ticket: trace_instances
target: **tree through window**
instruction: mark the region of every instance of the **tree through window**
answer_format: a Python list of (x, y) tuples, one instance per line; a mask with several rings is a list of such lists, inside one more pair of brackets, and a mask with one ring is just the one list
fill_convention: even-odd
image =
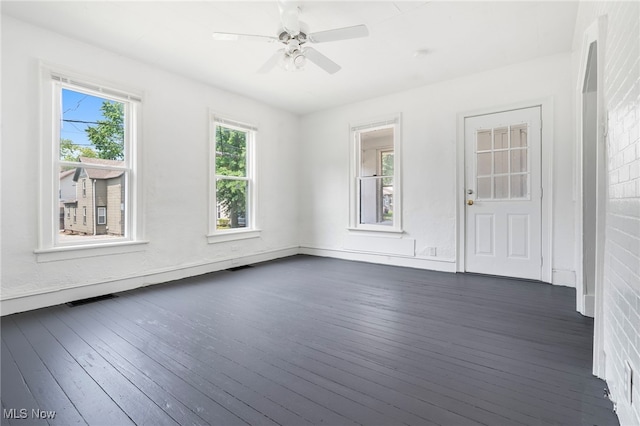
[(216, 212), (215, 223), (215, 231), (221, 231), (237, 229), (248, 229), (252, 227), (251, 197), (253, 189), (253, 179), (251, 167), (251, 147), (254, 131), (217, 122), (215, 126), (215, 207)]

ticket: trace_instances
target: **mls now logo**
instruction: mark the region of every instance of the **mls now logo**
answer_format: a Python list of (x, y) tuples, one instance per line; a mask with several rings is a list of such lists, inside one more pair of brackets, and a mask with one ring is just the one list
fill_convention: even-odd
[(56, 415), (56, 411), (48, 411), (37, 409), (32, 409), (29, 413), (29, 410), (25, 409), (20, 409), (12, 408), (10, 409), (3, 409), (3, 417), (6, 419), (25, 419), (29, 417), (36, 419), (53, 419)]

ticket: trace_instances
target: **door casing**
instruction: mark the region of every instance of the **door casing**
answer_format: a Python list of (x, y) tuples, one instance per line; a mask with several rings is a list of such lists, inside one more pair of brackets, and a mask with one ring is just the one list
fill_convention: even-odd
[[(576, 310), (584, 315), (594, 317), (593, 374), (606, 380), (606, 355), (604, 351), (604, 332), (603, 303), (605, 282), (603, 278), (604, 256), (605, 224), (607, 189), (606, 151), (607, 117), (608, 117), (604, 99), (604, 71), (607, 25), (607, 17), (604, 15), (597, 18), (585, 31), (583, 35), (580, 63), (576, 84), (576, 133), (578, 142), (576, 146), (576, 182), (578, 187), (576, 191), (576, 264), (577, 275), (576, 286)], [(596, 107), (597, 111), (596, 136), (596, 190), (597, 194), (596, 198), (595, 263), (595, 289), (593, 294), (589, 294), (585, 291), (583, 278), (584, 242), (582, 233), (583, 223), (583, 204), (582, 178), (584, 173), (582, 160), (583, 152), (583, 91), (589, 63), (589, 50), (593, 42), (597, 43), (596, 56), (597, 60)]]

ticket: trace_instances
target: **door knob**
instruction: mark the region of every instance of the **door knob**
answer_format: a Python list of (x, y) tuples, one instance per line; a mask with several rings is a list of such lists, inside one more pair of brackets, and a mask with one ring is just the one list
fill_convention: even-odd
[(474, 203), (474, 201), (470, 199), (468, 201), (467, 199), (467, 204), (469, 205), (473, 205)]

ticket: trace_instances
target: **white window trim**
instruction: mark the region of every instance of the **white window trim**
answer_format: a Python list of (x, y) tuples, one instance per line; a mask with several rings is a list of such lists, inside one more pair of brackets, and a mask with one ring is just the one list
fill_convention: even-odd
[[(401, 138), (401, 113), (358, 122), (350, 125), (350, 190), (350, 216), (348, 230), (350, 232), (376, 234), (403, 234), (402, 221), (402, 174), (401, 161), (402, 155)], [(394, 205), (393, 225), (359, 224), (360, 199), (359, 195), (358, 182), (361, 160), (361, 153), (359, 136), (361, 132), (393, 127), (394, 131)]]
[[(208, 234), (206, 235), (208, 243), (215, 243), (260, 237), (261, 231), (258, 227), (258, 189), (256, 164), (257, 152), (256, 141), (257, 127), (246, 122), (236, 120), (214, 113), (210, 111), (209, 130), (209, 207)], [(217, 218), (217, 205), (216, 182), (217, 175), (215, 170), (216, 158), (216, 129), (217, 125), (240, 131), (247, 132), (247, 176), (241, 178), (231, 177), (231, 179), (245, 180), (249, 182), (249, 193), (247, 197), (247, 210), (248, 210), (246, 227), (224, 230), (216, 230)]]
[[(129, 245), (138, 246), (147, 242), (142, 240), (142, 210), (139, 150), (139, 141), (141, 140), (140, 115), (142, 96), (134, 92), (112, 89), (113, 85), (95, 78), (80, 75), (62, 68), (40, 63), (40, 90), (41, 94), (40, 115), (40, 135), (41, 145), (40, 154), (39, 219), (38, 246), (34, 251), (37, 255), (38, 262), (63, 260), (84, 257), (79, 251), (91, 249), (91, 256), (115, 254), (114, 248)], [(128, 206), (126, 218), (127, 227), (124, 237), (106, 240), (92, 240), (63, 244), (57, 243), (57, 234), (59, 227), (59, 200), (57, 196), (60, 189), (58, 167), (66, 162), (59, 160), (60, 123), (54, 119), (54, 115), (60, 107), (62, 87), (91, 94), (107, 99), (124, 102), (126, 111), (125, 160), (128, 182), (125, 199)], [(93, 164), (91, 168), (105, 168)]]

